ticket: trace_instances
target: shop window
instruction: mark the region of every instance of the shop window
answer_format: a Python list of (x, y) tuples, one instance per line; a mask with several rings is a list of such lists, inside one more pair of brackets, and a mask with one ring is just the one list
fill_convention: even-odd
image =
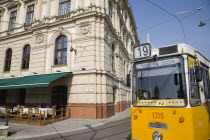
[(71, 4), (71, 0), (60, 0), (59, 9), (59, 15), (63, 15), (71, 13), (70, 12)]
[(12, 49), (10, 48), (8, 49), (7, 49), (6, 53), (5, 62), (4, 71), (10, 71), (11, 66), (12, 54)]
[(30, 52), (31, 48), (30, 45), (26, 45), (23, 49), (23, 54), (22, 65), (22, 69), (28, 69), (29, 68), (30, 58)]
[(56, 39), (55, 53), (55, 57), (54, 64), (56, 65), (63, 64), (67, 64), (67, 37), (63, 35), (59, 37)]
[(14, 11), (10, 13), (10, 17), (9, 26), (9, 30), (11, 30), (15, 28), (16, 23), (17, 11)]

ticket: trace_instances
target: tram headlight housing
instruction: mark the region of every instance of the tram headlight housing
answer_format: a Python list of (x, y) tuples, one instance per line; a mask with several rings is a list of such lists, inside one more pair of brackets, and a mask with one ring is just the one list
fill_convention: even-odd
[(153, 140), (162, 140), (162, 133), (158, 131), (155, 131), (152, 136), (153, 136)]

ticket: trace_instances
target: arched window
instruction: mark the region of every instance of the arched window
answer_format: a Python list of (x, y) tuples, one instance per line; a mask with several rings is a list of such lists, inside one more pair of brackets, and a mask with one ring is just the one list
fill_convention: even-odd
[(114, 55), (115, 51), (115, 47), (113, 42), (112, 47), (112, 62), (111, 60), (112, 64), (111, 67), (112, 65), (112, 71), (116, 72), (114, 71), (116, 71), (115, 64), (115, 53)]
[(7, 49), (6, 53), (5, 62), (4, 71), (10, 71), (11, 66), (12, 54), (12, 49), (10, 48), (8, 49)]
[(30, 57), (30, 52), (31, 48), (30, 45), (26, 45), (23, 49), (23, 53), (22, 64), (22, 69), (29, 69)]
[(56, 40), (55, 53), (55, 57), (54, 61), (55, 65), (63, 64), (67, 64), (67, 37), (63, 35), (61, 36), (59, 36)]

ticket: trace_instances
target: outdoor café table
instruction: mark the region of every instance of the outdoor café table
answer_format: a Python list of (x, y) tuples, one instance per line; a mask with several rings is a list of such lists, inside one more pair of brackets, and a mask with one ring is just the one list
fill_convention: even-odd
[(13, 107), (13, 112), (15, 112), (19, 110), (19, 107)]
[[(23, 113), (28, 113), (28, 108), (23, 108)], [(13, 112), (15, 112), (19, 110), (19, 107), (14, 107), (13, 110)], [(32, 112), (34, 112), (34, 109), (32, 107)]]
[(6, 108), (4, 107), (0, 107), (0, 113), (1, 113), (5, 114), (6, 112)]
[(48, 113), (52, 113), (52, 108), (39, 108), (39, 112), (40, 110), (43, 115), (45, 110), (45, 116), (46, 118)]

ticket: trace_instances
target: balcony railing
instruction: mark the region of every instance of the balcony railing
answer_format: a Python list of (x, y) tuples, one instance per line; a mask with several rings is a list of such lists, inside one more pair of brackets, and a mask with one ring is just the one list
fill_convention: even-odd
[(63, 15), (60, 15), (56, 17), (56, 21), (59, 20), (67, 19), (71, 17), (71, 13)]

